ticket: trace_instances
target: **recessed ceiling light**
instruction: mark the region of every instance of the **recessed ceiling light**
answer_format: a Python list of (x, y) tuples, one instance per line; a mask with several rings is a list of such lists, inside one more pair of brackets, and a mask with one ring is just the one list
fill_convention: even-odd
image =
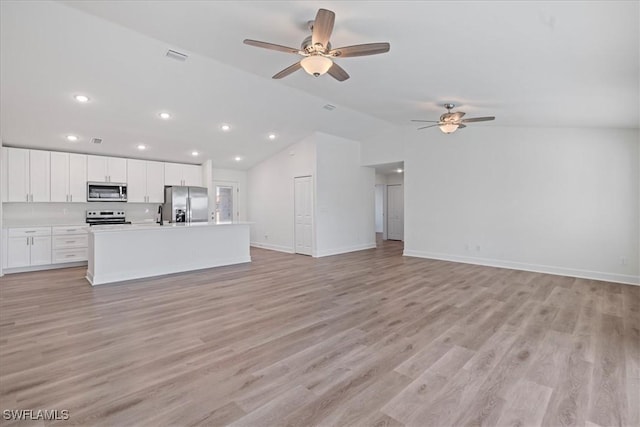
[(137, 144), (137, 149), (143, 151), (141, 150), (146, 150), (147, 146), (143, 144), (139, 144), (138, 146)]
[(268, 137), (270, 140), (274, 140), (276, 139), (276, 135), (274, 133), (270, 133), (268, 136)]
[(69, 141), (74, 142), (79, 140), (78, 136), (72, 135), (68, 135), (67, 134), (66, 139)]
[(74, 98), (77, 102), (84, 103), (88, 102), (90, 98), (84, 95), (75, 95)]
[(195, 156), (199, 156), (199, 152), (197, 151), (192, 151), (191, 155), (195, 157)]
[(237, 156), (233, 159), (238, 162), (242, 160), (242, 157), (238, 156)]
[(221, 130), (226, 132), (230, 130), (230, 125), (226, 124), (224, 124), (220, 126)]
[(398, 173), (402, 173), (403, 171), (403, 169), (399, 168), (395, 171)]
[(169, 113), (165, 112), (162, 112), (158, 114), (161, 119), (167, 120), (171, 118), (171, 115)]

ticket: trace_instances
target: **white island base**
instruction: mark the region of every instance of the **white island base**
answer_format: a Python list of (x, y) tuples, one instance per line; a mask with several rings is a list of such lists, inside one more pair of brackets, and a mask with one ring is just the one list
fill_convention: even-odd
[(93, 285), (97, 285), (202, 269), (250, 262), (250, 225), (246, 223), (229, 224), (197, 223), (191, 225), (137, 226), (104, 226), (92, 227), (89, 234), (87, 280)]

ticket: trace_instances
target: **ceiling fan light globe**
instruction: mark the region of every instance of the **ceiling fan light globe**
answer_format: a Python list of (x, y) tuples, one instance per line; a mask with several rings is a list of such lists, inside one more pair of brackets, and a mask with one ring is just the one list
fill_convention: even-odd
[(317, 77), (326, 73), (327, 73), (333, 64), (332, 60), (324, 56), (320, 55), (312, 55), (307, 57), (306, 57), (301, 60), (301, 65), (305, 71), (309, 74)]
[(457, 130), (459, 125), (458, 124), (450, 123), (447, 123), (440, 125), (439, 128), (443, 133), (449, 134), (454, 132)]

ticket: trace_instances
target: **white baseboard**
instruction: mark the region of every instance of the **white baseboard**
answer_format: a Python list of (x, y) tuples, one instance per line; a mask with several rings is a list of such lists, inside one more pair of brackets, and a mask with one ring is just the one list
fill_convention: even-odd
[(313, 256), (318, 257), (322, 257), (335, 255), (352, 252), (369, 249), (376, 248), (376, 242), (372, 242), (370, 243), (352, 246), (333, 249), (319, 251)]
[(294, 249), (290, 247), (271, 244), (254, 242), (250, 242), (250, 246), (254, 247), (259, 248), (277, 251), (291, 254), (295, 253)]
[(3, 271), (4, 274), (10, 274), (27, 272), (31, 272), (47, 270), (75, 267), (83, 266), (87, 266), (87, 261), (80, 261), (76, 262), (55, 264), (42, 265), (25, 267), (13, 268), (5, 268)]
[(411, 250), (404, 250), (403, 255), (407, 256), (448, 261), (487, 266), (543, 273), (581, 278), (604, 281), (635, 285), (640, 285), (640, 276), (626, 275), (561, 267), (544, 265), (533, 264), (502, 260), (468, 257), (456, 255), (427, 252)]

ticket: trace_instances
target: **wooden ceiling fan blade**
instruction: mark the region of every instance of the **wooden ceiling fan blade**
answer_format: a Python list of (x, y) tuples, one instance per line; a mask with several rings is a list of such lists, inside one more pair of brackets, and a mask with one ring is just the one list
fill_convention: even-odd
[(458, 125), (458, 129), (466, 128), (467, 126), (461, 123)]
[(488, 116), (486, 117), (480, 117), (463, 119), (461, 122), (464, 123), (480, 122), (485, 121), (490, 121), (495, 119), (495, 117), (493, 116)]
[(438, 126), (440, 125), (438, 123), (436, 124), (431, 125), (418, 128), (416, 129), (419, 130), (420, 130), (433, 127)]
[(348, 74), (344, 69), (334, 62), (332, 66), (329, 68), (328, 73), (330, 75), (339, 81), (343, 81), (347, 80), (350, 76)]
[(330, 51), (329, 54), (336, 57), (354, 57), (372, 55), (385, 53), (390, 50), (390, 44), (385, 42), (383, 43), (373, 43), (356, 45), (337, 48)]
[(296, 62), (296, 63), (290, 66), (279, 72), (272, 77), (274, 79), (280, 79), (287, 76), (300, 69), (301, 69), (301, 66), (300, 62)]
[(249, 39), (245, 39), (243, 42), (248, 45), (267, 49), (289, 53), (297, 54), (299, 53), (299, 49), (294, 48), (275, 44), (271, 43), (253, 40)]
[(313, 23), (312, 36), (312, 44), (315, 45), (319, 43), (326, 48), (328, 44), (334, 25), (335, 17), (335, 13), (329, 10), (323, 9), (319, 9)]

